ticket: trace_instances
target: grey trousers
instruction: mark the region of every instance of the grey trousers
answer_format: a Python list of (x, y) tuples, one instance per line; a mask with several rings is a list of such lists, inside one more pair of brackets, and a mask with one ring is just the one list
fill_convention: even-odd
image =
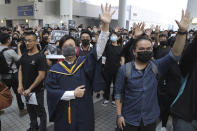
[(178, 117), (173, 117), (173, 131), (197, 131), (197, 121), (194, 120), (191, 122), (186, 121), (182, 119), (176, 118)]

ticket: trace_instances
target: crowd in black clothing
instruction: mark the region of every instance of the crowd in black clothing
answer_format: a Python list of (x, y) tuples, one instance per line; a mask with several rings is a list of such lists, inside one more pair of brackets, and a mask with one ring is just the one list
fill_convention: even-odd
[[(178, 63), (174, 62), (165, 75), (158, 79), (158, 97), (160, 109), (161, 109), (160, 118), (162, 122), (162, 127), (165, 129), (169, 115), (173, 116), (175, 122), (179, 124), (175, 126), (184, 126), (193, 129), (187, 131), (196, 131), (197, 127), (196, 123), (197, 121), (197, 93), (196, 77), (197, 61), (197, 32), (193, 30), (187, 31), (184, 51), (181, 59)], [(20, 90), (17, 88), (20, 87), (20, 79), (18, 83), (18, 73), (22, 73), (23, 78), (25, 79), (26, 83), (23, 82), (23, 86), (30, 87), (41, 71), (45, 72), (53, 65), (59, 61), (58, 59), (54, 59), (46, 58), (47, 55), (53, 54), (53, 52), (59, 52), (56, 54), (61, 54), (62, 45), (60, 43), (65, 40), (62, 38), (54, 43), (50, 43), (51, 39), (51, 32), (55, 29), (49, 28), (42, 28), (38, 26), (37, 28), (31, 28), (27, 25), (23, 28), (19, 25), (12, 29), (4, 27), (0, 27), (0, 47), (3, 47), (0, 51), (1, 52), (4, 47), (10, 49), (8, 50), (14, 50), (18, 58), (13, 61), (16, 67), (15, 72), (8, 72), (11, 77), (6, 79), (5, 74), (0, 74), (0, 80), (6, 84), (10, 89), (12, 88), (17, 97), (17, 99), (20, 116), (24, 115), (27, 113), (20, 96)], [(132, 51), (133, 45), (138, 36), (136, 34), (140, 32), (145, 37), (152, 41), (153, 49), (153, 55), (152, 59), (160, 59), (169, 53), (175, 42), (177, 33), (179, 32), (170, 30), (161, 31), (159, 26), (149, 28), (145, 29), (144, 23), (138, 24), (134, 23), (131, 29), (129, 30), (118, 27), (110, 30), (110, 33), (106, 47), (101, 59), (101, 74), (104, 84), (103, 93), (104, 100), (102, 105), (107, 106), (110, 100), (110, 96), (112, 93), (112, 105), (115, 107), (114, 91), (110, 93), (111, 84), (115, 85), (116, 78), (119, 68), (126, 63), (133, 61), (135, 57)], [(86, 28), (82, 25), (69, 29), (69, 34), (76, 42), (77, 47), (76, 52), (77, 57), (88, 55), (96, 46), (101, 29), (100, 27), (88, 27)], [(44, 84), (43, 82), (45, 74), (44, 74), (40, 83), (35, 85), (37, 86), (29, 92), (37, 92), (37, 98), (40, 105), (38, 108), (27, 104), (27, 110), (30, 116), (31, 122), (29, 131), (35, 131), (39, 129), (43, 131), (46, 130), (46, 113), (44, 107)], [(35, 40), (38, 41), (37, 47), (39, 54), (32, 54), (32, 57), (28, 56), (28, 47), (26, 43), (31, 41), (31, 39), (27, 39), (28, 33), (35, 35)], [(177, 97), (184, 82), (186, 79), (186, 84), (182, 94), (172, 106), (172, 104)], [(38, 123), (33, 120), (37, 120), (37, 116), (41, 118), (41, 124), (38, 128)], [(177, 131), (184, 128), (184, 127), (177, 127)], [(21, 69), (21, 65), (28, 67)], [(8, 62), (10, 58), (5, 58)], [(100, 92), (98, 92), (98, 97), (100, 96)], [(5, 57), (9, 57), (9, 51), (7, 56)], [(192, 127), (188, 124), (191, 123)], [(12, 66), (9, 68), (15, 68)], [(35, 127), (34, 129), (30, 127)], [(28, 80), (32, 79), (32, 81)]]

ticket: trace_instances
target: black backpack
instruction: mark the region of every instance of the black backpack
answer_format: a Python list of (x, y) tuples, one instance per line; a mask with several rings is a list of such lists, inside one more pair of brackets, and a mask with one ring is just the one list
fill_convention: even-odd
[(0, 68), (1, 66), (0, 70), (0, 74), (8, 74), (8, 73), (11, 69), (11, 67), (13, 63), (13, 61), (10, 65), (10, 67), (6, 61), (4, 54), (3, 56), (4, 51), (8, 50), (8, 48), (4, 48), (0, 53)]

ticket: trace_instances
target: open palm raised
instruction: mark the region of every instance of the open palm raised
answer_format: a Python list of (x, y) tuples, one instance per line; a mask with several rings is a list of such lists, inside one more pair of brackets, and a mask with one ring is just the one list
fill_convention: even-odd
[(112, 17), (115, 12), (115, 9), (111, 14), (111, 5), (108, 6), (107, 2), (104, 10), (104, 8), (102, 4), (101, 7), (102, 14), (99, 14), (99, 17), (100, 19), (103, 23), (108, 24), (111, 22)]
[(184, 32), (188, 30), (189, 26), (189, 25), (192, 20), (190, 17), (190, 14), (187, 10), (185, 13), (183, 9), (182, 12), (182, 17), (180, 22), (176, 20), (175, 20), (178, 26), (180, 31)]

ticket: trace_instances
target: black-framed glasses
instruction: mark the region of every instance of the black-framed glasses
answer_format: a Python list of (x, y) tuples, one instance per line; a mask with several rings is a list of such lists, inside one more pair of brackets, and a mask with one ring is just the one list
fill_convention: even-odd
[(26, 43), (29, 42), (27, 43), (31, 43), (35, 41), (37, 40), (30, 40), (32, 39), (26, 40), (25, 38), (24, 42)]

